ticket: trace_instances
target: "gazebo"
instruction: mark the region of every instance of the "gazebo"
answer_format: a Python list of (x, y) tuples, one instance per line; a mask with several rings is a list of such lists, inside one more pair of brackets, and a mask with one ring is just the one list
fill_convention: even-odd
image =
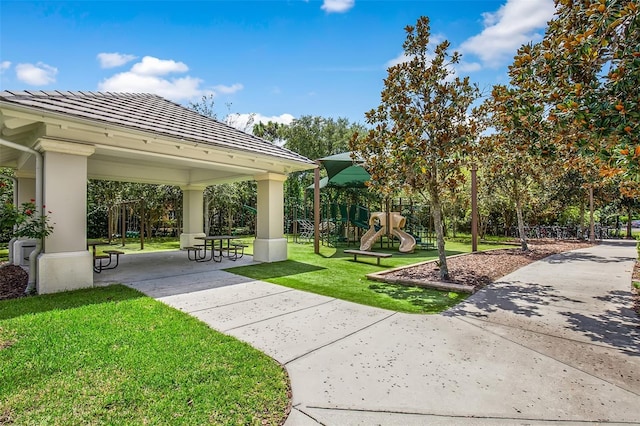
[(283, 234), (283, 184), (288, 173), (317, 167), (311, 160), (255, 136), (245, 133), (158, 96), (150, 94), (45, 91), (2, 91), (0, 95), (0, 166), (14, 168), (18, 184), (18, 203), (36, 199), (38, 205), (46, 205), (55, 231), (44, 239), (42, 249), (37, 259), (36, 283), (39, 294), (93, 286), (93, 261), (86, 244), (87, 179), (100, 179), (146, 183), (179, 185), (183, 192), (183, 232), (180, 237), (181, 247), (192, 246), (196, 237), (203, 236), (203, 191), (209, 185), (245, 180), (257, 180), (257, 234), (254, 247), (254, 259), (263, 263), (287, 259), (286, 239)]

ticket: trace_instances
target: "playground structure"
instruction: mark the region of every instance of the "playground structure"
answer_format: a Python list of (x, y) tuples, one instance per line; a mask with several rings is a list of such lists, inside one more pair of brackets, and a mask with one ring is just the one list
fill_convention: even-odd
[(369, 251), (375, 242), (384, 235), (391, 235), (396, 237), (401, 242), (398, 250), (402, 253), (411, 253), (415, 249), (416, 243), (416, 239), (410, 234), (402, 230), (405, 226), (406, 222), (406, 218), (401, 216), (399, 212), (374, 212), (370, 214), (369, 224), (370, 226), (367, 232), (362, 236), (361, 241), (360, 250), (365, 251)]
[[(362, 242), (362, 237), (374, 227), (380, 228), (380, 223), (373, 218), (383, 214), (382, 222), (386, 225), (386, 212), (380, 212), (386, 203), (377, 203), (372, 205), (375, 213), (370, 213), (370, 208), (364, 205), (325, 202), (321, 204), (319, 223), (319, 238), (322, 245), (335, 247), (342, 246), (347, 247), (360, 246)], [(418, 248), (425, 250), (435, 249), (435, 238), (428, 206), (412, 203), (410, 199), (398, 199), (389, 201), (388, 205), (393, 213), (397, 224), (378, 234), (378, 238), (372, 240), (369, 248), (394, 249), (399, 241), (403, 251), (407, 246), (410, 241), (404, 234), (408, 235), (413, 238), (415, 244), (410, 251)], [(292, 207), (286, 211), (285, 228), (287, 234), (294, 242), (307, 243), (314, 239), (313, 208)], [(395, 228), (402, 232), (402, 238), (392, 231)]]

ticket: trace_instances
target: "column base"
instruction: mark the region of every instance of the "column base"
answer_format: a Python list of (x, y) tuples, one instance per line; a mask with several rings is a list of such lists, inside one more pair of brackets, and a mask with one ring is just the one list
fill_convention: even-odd
[(88, 251), (78, 251), (79, 252), (44, 253), (38, 256), (38, 266), (37, 289), (38, 294), (45, 294), (90, 287), (93, 287), (93, 255)]
[(196, 244), (203, 244), (203, 240), (197, 240), (194, 238), (199, 237), (203, 237), (207, 235), (204, 233), (182, 233), (180, 236), (180, 249), (184, 249), (186, 247), (191, 247), (195, 245)]
[(256, 261), (265, 262), (269, 263), (287, 260), (288, 256), (287, 249), (287, 242), (286, 238), (280, 238), (276, 239), (254, 239), (254, 250), (253, 259)]
[(14, 240), (13, 244), (10, 243), (10, 262), (15, 265), (24, 266), (29, 265), (29, 256), (34, 249), (36, 248), (37, 240), (33, 239), (27, 239), (22, 238)]

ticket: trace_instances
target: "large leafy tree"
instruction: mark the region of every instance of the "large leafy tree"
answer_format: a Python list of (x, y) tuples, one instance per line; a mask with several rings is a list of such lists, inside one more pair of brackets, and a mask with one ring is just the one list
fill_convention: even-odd
[(640, 95), (640, 12), (637, 0), (556, 0), (556, 18), (552, 20), (536, 55), (518, 57), (515, 64), (533, 62), (539, 75), (546, 83), (542, 92), (551, 108), (549, 117), (557, 126), (557, 144), (565, 147), (598, 166), (601, 176), (608, 177), (619, 175), (621, 194), (632, 198), (640, 195)]
[[(350, 122), (345, 118), (334, 119), (317, 116), (302, 116), (286, 126), (280, 126), (275, 133), (278, 138), (284, 141), (284, 147), (313, 160), (335, 154), (344, 152), (349, 149), (349, 141), (353, 135), (364, 130), (362, 125)], [(305, 189), (313, 183), (313, 171), (302, 171), (291, 174), (285, 183), (285, 203), (288, 208), (303, 206), (305, 198), (310, 201), (311, 197), (305, 197)], [(272, 130), (268, 135), (274, 132)]]
[(405, 28), (407, 36), (403, 46), (407, 61), (390, 67), (381, 95), (380, 105), (366, 113), (366, 121), (372, 126), (368, 132), (351, 140), (351, 148), (365, 159), (365, 166), (372, 176), (371, 186), (385, 195), (391, 195), (398, 189), (403, 188), (422, 197), (431, 204), (438, 249), (441, 278), (447, 280), (449, 276), (446, 259), (442, 220), (442, 202), (445, 192), (460, 185), (464, 178), (462, 169), (465, 164), (465, 155), (471, 153), (479, 132), (478, 123), (470, 114), (471, 105), (479, 97), (479, 91), (467, 78), (456, 77), (453, 67), (460, 59), (458, 52), (448, 53), (450, 42), (444, 41), (431, 50), (429, 18), (421, 16), (416, 24)]

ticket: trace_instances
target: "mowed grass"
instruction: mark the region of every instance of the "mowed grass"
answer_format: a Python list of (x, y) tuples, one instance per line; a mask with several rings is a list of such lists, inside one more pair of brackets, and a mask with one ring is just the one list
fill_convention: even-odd
[(288, 378), (280, 365), (246, 344), (212, 330), (197, 320), (124, 286), (111, 286), (0, 302), (0, 424), (36, 425), (137, 424), (244, 424), (282, 424), (288, 403)]
[[(150, 238), (145, 238), (143, 251), (141, 250), (140, 239), (138, 238), (126, 238), (124, 247), (121, 239), (113, 239), (110, 245), (100, 245), (96, 246), (96, 250), (97, 254), (101, 254), (105, 250), (119, 250), (129, 254), (152, 252), (159, 251), (176, 250), (180, 250), (180, 240), (174, 237), (154, 237)], [(91, 240), (95, 240), (107, 242), (107, 239), (89, 239)]]
[[(392, 258), (381, 259), (381, 266), (376, 265), (376, 259), (369, 257), (358, 257), (358, 262), (354, 262), (352, 255), (343, 253), (344, 247), (334, 248), (322, 246), (320, 255), (313, 254), (313, 243), (288, 243), (289, 261), (230, 268), (228, 272), (289, 287), (366, 305), (408, 313), (436, 313), (448, 309), (466, 298), (467, 294), (376, 282), (366, 280), (366, 274), (437, 258), (437, 250), (419, 250), (411, 254), (401, 254), (397, 249), (380, 249), (377, 245), (371, 250), (392, 253)], [(448, 241), (446, 245), (448, 256), (471, 251), (470, 245)], [(494, 245), (479, 245), (480, 250), (502, 247)]]

